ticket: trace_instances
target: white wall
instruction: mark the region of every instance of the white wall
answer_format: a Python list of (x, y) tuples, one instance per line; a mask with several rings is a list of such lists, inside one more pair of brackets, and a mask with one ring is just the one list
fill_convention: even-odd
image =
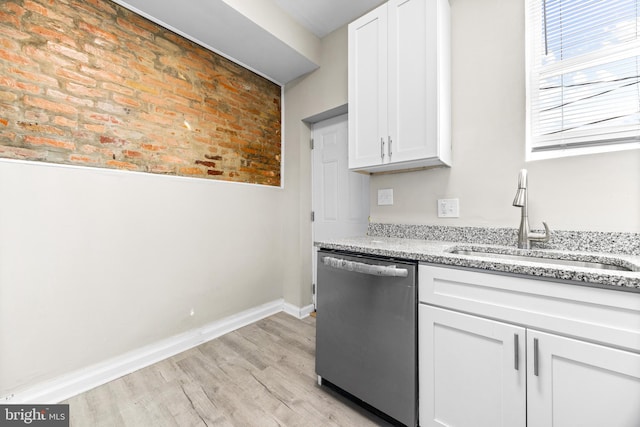
[(96, 169), (64, 167), (54, 165), (0, 161), (0, 363), (0, 396), (84, 367), (282, 297), (283, 280), (281, 252), (288, 246), (282, 201), (288, 191), (276, 188)]
[[(529, 215), (532, 228), (541, 228), (541, 221), (547, 221), (551, 229), (640, 232), (640, 150), (525, 163), (524, 2), (511, 0), (451, 0), (452, 14), (452, 75), (453, 167), (373, 177), (371, 181), (372, 200), (371, 217), (374, 222), (476, 226), (515, 227), (519, 226), (519, 210), (511, 206), (516, 189), (518, 170), (526, 167), (529, 172)], [(460, 219), (438, 219), (436, 207), (437, 198), (460, 198)], [(394, 188), (394, 204), (390, 206), (376, 206), (378, 188)]]

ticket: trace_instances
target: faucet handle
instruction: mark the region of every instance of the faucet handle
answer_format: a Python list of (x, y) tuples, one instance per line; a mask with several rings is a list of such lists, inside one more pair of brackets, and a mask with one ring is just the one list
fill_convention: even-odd
[(543, 227), (544, 225), (545, 232), (541, 234), (539, 233), (529, 233), (527, 238), (531, 241), (543, 242), (547, 242), (550, 240), (551, 232), (546, 222), (543, 222)]

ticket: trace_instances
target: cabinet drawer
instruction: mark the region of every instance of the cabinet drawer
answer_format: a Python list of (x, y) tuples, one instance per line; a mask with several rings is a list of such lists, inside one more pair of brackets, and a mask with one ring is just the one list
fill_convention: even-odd
[(541, 280), (425, 265), (419, 265), (419, 298), (420, 302), (473, 314), (570, 336), (634, 351), (640, 353), (640, 293), (624, 292)]

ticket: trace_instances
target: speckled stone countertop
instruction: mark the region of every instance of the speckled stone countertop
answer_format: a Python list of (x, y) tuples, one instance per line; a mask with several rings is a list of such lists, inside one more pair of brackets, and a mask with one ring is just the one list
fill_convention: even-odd
[[(387, 257), (399, 258), (449, 266), (469, 268), (495, 272), (524, 275), (542, 279), (566, 281), (570, 283), (594, 286), (618, 290), (640, 292), (640, 255), (634, 254), (640, 240), (640, 236), (633, 233), (624, 233), (623, 239), (631, 239), (630, 244), (622, 245), (623, 249), (615, 252), (603, 251), (602, 243), (595, 243), (602, 251), (594, 251), (590, 246), (588, 251), (568, 250), (560, 247), (528, 250), (517, 249), (516, 244), (508, 245), (501, 239), (498, 244), (486, 243), (487, 239), (477, 237), (483, 230), (475, 228), (473, 238), (462, 232), (463, 238), (456, 238), (457, 241), (417, 238), (415, 233), (407, 232), (401, 237), (381, 235), (379, 224), (371, 224), (367, 236), (319, 241), (314, 244), (321, 248), (347, 251)], [(478, 252), (512, 255), (524, 255), (532, 257), (595, 262), (628, 268), (635, 271), (628, 271), (560, 265), (539, 259), (532, 261), (501, 259), (497, 257), (454, 254), (452, 250), (470, 250)], [(449, 230), (445, 230), (444, 235), (450, 238)], [(488, 229), (491, 235), (497, 229)], [(632, 253), (619, 253), (627, 251), (630, 247)], [(397, 233), (399, 226), (392, 226)], [(506, 234), (499, 231), (499, 235)], [(460, 229), (464, 227), (454, 227)]]

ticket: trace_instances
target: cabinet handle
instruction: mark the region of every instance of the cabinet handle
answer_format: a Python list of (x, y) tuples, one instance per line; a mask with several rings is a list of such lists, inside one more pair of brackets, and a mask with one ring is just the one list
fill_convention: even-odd
[(519, 370), (519, 338), (518, 334), (514, 334), (514, 368), (515, 370)]
[(392, 140), (390, 136), (388, 136), (388, 143), (389, 147), (388, 152), (389, 150), (389, 157), (391, 160), (392, 154)]
[(381, 159), (384, 159), (384, 140), (381, 136)]
[(534, 337), (534, 343), (533, 341), (534, 347), (534, 364), (533, 368), (535, 377), (536, 376), (538, 376), (539, 370), (539, 365), (538, 346), (538, 339)]

